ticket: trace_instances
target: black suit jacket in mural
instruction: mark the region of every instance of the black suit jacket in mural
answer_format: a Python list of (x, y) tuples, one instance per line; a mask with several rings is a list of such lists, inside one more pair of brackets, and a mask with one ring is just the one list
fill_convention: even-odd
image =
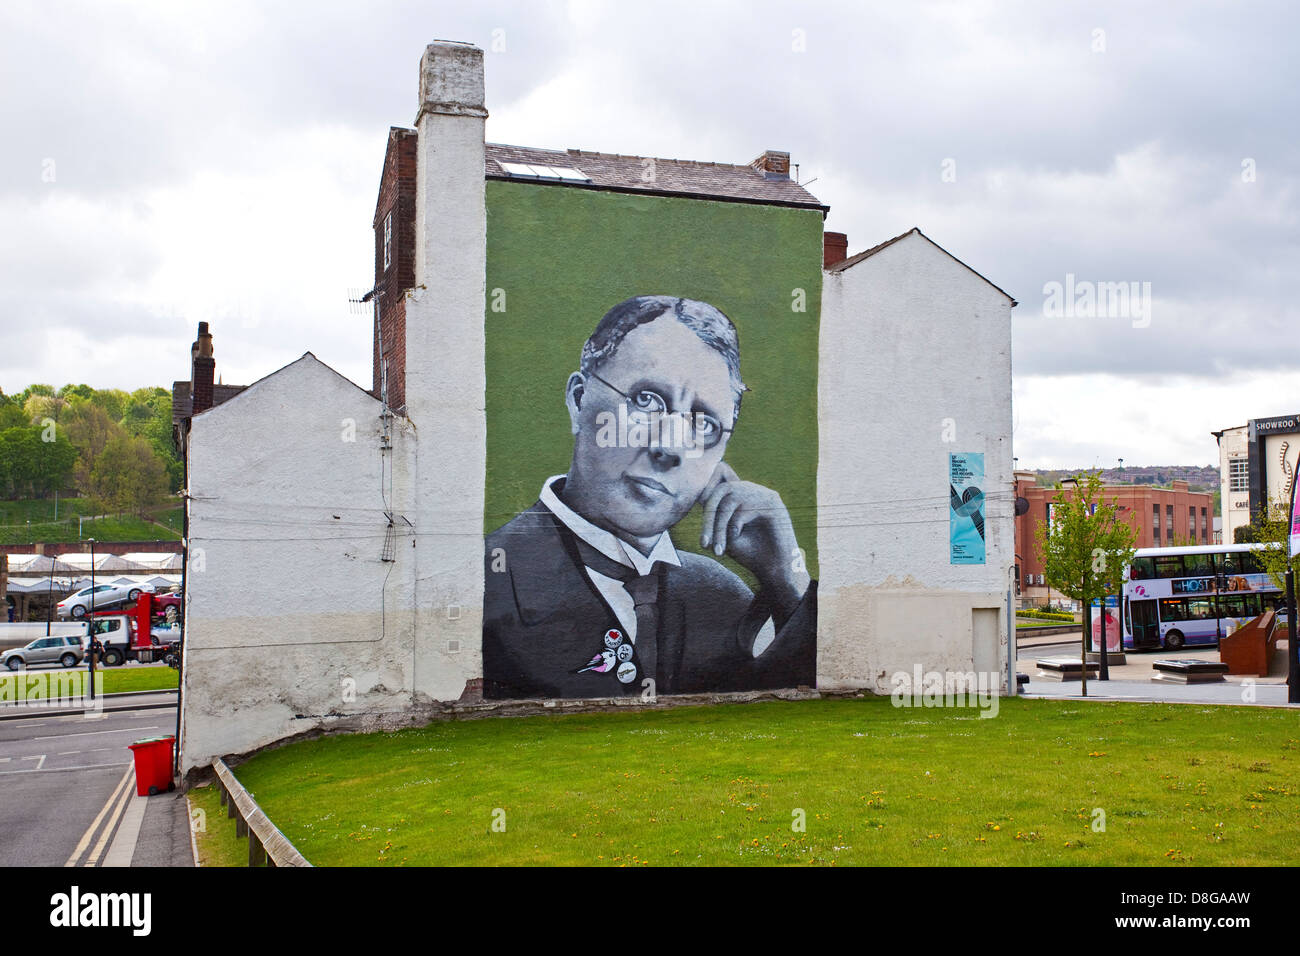
[[(487, 537), (483, 641), (484, 694), (492, 698), (560, 698), (613, 697), (642, 692), (641, 674), (632, 683), (621, 683), (613, 671), (576, 673), (604, 648), (603, 635), (622, 626), (583, 568), (574, 536), (540, 501)], [(813, 685), (815, 678), (816, 620), (816, 581), (787, 621), (774, 620), (779, 629), (772, 644), (756, 659), (752, 653), (753, 641), (773, 609), (719, 562), (681, 550), (681, 568), (659, 562), (659, 649), (655, 691), (663, 694), (754, 690)]]

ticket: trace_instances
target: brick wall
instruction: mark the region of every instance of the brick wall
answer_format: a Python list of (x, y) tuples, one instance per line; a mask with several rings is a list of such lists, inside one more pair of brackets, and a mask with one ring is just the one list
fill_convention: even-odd
[[(379, 341), (381, 329), (387, 360), (389, 406), (397, 410), (404, 409), (405, 333), (405, 315), (404, 292), (414, 286), (414, 248), (417, 136), (414, 130), (390, 128), (373, 225), (375, 241), (375, 286), (378, 301), (373, 350), (372, 373), (372, 391), (378, 397), (381, 386)], [(389, 262), (386, 269), (384, 259), (385, 224), (391, 212), (392, 218)]]
[(214, 388), (215, 360), (210, 357), (197, 357), (192, 360), (192, 390), (191, 413), (193, 416), (214, 406)]
[[(1121, 509), (1120, 517), (1137, 530), (1136, 548), (1173, 546), (1168, 532), (1170, 511), (1172, 506), (1173, 532), (1180, 543), (1191, 537), (1196, 545), (1214, 544), (1212, 524), (1214, 514), (1211, 494), (1189, 491), (1186, 481), (1175, 481), (1172, 488), (1161, 488), (1145, 485), (1106, 485), (1103, 491), (1104, 500), (1116, 499)], [(1042, 574), (1044, 569), (1035, 544), (1036, 527), (1046, 521), (1047, 504), (1057, 496), (1058, 490), (1037, 486), (1032, 479), (1017, 479), (1016, 493), (1029, 501), (1029, 510), (1015, 519), (1017, 565), (1019, 564), (1022, 596), (1043, 596), (1047, 587), (1029, 586), (1024, 576)], [(1159, 507), (1160, 523), (1159, 540), (1154, 536), (1154, 507)]]

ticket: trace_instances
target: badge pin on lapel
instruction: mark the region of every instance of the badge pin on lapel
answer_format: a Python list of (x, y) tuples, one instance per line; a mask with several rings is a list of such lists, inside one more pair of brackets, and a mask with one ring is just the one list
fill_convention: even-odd
[(605, 632), (604, 639), (605, 646), (611, 650), (617, 648), (623, 641), (623, 634), (617, 629), (611, 629)]

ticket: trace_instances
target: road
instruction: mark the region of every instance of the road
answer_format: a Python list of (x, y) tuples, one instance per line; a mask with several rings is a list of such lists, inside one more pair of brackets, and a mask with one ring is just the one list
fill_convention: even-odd
[(0, 866), (102, 866), (148, 862), (154, 865), (183, 865), (189, 856), (187, 819), (183, 800), (173, 793), (145, 799), (136, 796), (130, 743), (141, 738), (175, 734), (175, 706), (166, 709), (138, 710), (71, 716), (43, 716), (0, 721), (0, 835)]
[(1031, 662), (1043, 657), (1059, 656), (1065, 654), (1073, 653), (1077, 654), (1079, 650), (1080, 639), (1076, 636), (1057, 641), (1042, 637), (1035, 641), (1026, 642), (1023, 639), (1017, 642), (1017, 660), (1022, 662), (1027, 660)]

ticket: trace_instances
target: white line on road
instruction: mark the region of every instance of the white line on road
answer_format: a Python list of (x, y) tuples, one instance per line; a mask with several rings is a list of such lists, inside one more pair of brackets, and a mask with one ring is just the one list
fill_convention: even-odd
[(96, 735), (119, 733), (132, 733), (144, 730), (155, 729), (161, 729), (161, 725), (150, 725), (152, 726), (134, 727), (111, 730), (62, 734), (42, 735), (26, 738), (26, 740), (49, 739), (68, 737)]
[(81, 715), (71, 716), (45, 716), (21, 718), (13, 718), (4, 724), (17, 726), (34, 721), (41, 721), (53, 723), (81, 722), (83, 720), (100, 720), (111, 716), (120, 718), (130, 716), (136, 719), (156, 719), (159, 708), (134, 708), (109, 711), (87, 711)]
[[(93, 765), (83, 765), (68, 767), (56, 767), (46, 768), (39, 771), (48, 774), (75, 771), (106, 769), (120, 769), (121, 763), (109, 763), (111, 764)], [(10, 775), (39, 772), (35, 769), (27, 769), (23, 770), (0, 771), (0, 775)]]
[(72, 867), (77, 865), (77, 861), (89, 845), (94, 833), (118, 796), (119, 792), (129, 783), (134, 771), (133, 762), (127, 769), (109, 799), (84, 834), (73, 853), (65, 864), (65, 867)]

